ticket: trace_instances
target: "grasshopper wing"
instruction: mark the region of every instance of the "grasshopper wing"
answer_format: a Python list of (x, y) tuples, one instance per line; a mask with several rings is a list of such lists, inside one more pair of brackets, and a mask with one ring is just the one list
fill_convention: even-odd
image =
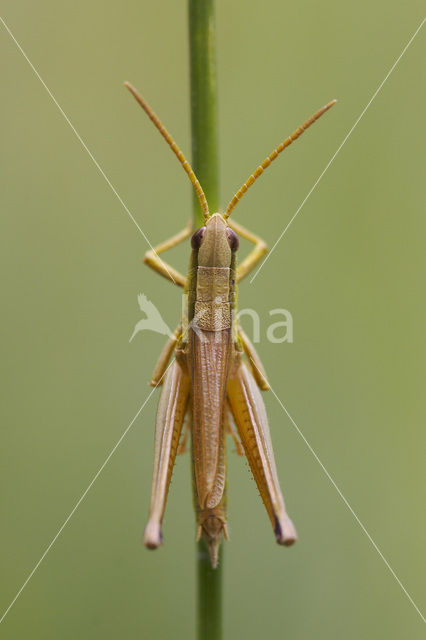
[(151, 500), (149, 518), (144, 534), (144, 544), (151, 549), (157, 548), (162, 542), (161, 524), (163, 517), (171, 478), (177, 451), (180, 436), (189, 396), (190, 384), (189, 377), (180, 363), (176, 360), (171, 365), (166, 375), (159, 402), (156, 419), (154, 461)]
[(278, 479), (267, 418), (263, 400), (253, 376), (245, 364), (238, 358), (230, 374), (227, 389), (228, 400), (251, 470), (273, 526), (277, 542), (284, 545), (290, 545), (297, 540), (297, 534), (294, 526), (286, 511)]
[(195, 480), (200, 507), (213, 508), (219, 503), (224, 490), (225, 482), (225, 469), (223, 455), (221, 450), (224, 433), (223, 417), (226, 395), (227, 372), (231, 348), (231, 337), (230, 328), (222, 331), (203, 331), (200, 336), (192, 330), (192, 375), (193, 421), (192, 430), (195, 467)]

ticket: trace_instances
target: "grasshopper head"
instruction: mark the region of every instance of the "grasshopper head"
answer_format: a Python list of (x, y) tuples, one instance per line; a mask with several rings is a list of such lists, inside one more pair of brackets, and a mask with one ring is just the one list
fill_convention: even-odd
[(191, 245), (194, 250), (198, 250), (198, 265), (206, 267), (230, 267), (231, 263), (232, 255), (238, 248), (239, 244), (238, 237), (234, 231), (229, 227), (223, 215), (219, 213), (215, 213), (208, 218), (205, 225), (197, 230), (193, 235), (191, 241)]

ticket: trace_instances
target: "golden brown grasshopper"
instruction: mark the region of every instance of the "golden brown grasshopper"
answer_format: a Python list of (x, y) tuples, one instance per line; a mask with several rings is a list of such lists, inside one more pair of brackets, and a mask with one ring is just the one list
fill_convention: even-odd
[[(202, 187), (179, 147), (146, 102), (129, 83), (125, 83), (176, 155), (195, 189), (206, 223), (192, 234), (191, 242), (192, 250), (187, 278), (162, 260), (158, 255), (187, 239), (192, 233), (191, 225), (146, 254), (144, 261), (154, 270), (184, 289), (186, 300), (186, 309), (173, 335), (165, 345), (153, 373), (150, 385), (157, 386), (164, 382), (156, 416), (154, 465), (149, 519), (144, 534), (144, 544), (152, 550), (162, 544), (161, 526), (176, 455), (178, 451), (183, 423), (186, 415), (188, 428), (192, 433), (192, 447), (194, 475), (194, 497), (198, 528), (198, 537), (203, 536), (209, 549), (212, 566), (216, 567), (222, 532), (227, 540), (225, 439), (228, 433), (232, 435), (241, 454), (241, 442), (279, 544), (291, 546), (297, 539), (296, 530), (286, 511), (277, 475), (266, 412), (260, 391), (269, 389), (265, 372), (256, 351), (236, 319), (237, 284), (251, 271), (267, 251), (266, 244), (258, 236), (228, 218), (233, 209), (247, 190), (279, 154), (334, 104), (335, 100), (324, 106), (287, 138), (262, 162), (234, 196), (224, 213), (210, 213)], [(255, 244), (253, 249), (237, 268), (236, 252), (239, 244), (238, 235)], [(238, 437), (231, 426), (230, 414), (235, 422)], [(243, 355), (247, 358), (250, 368), (244, 363)], [(173, 354), (176, 359), (168, 365)]]

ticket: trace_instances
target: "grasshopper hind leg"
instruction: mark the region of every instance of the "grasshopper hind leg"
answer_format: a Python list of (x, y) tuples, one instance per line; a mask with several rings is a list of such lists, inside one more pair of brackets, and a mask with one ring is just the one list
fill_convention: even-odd
[(181, 437), (177, 451), (177, 455), (183, 455), (187, 450), (187, 445), (188, 437), (191, 431), (192, 413), (191, 409), (188, 405), (185, 416), (184, 420), (184, 424), (182, 430), (183, 434)]
[(152, 484), (151, 500), (149, 518), (144, 534), (144, 544), (150, 549), (155, 549), (163, 543), (161, 525), (163, 517), (183, 422), (188, 402), (190, 385), (189, 376), (179, 361), (175, 360), (167, 371), (159, 402), (156, 419), (154, 462)]
[(255, 379), (259, 387), (262, 391), (266, 391), (270, 389), (270, 386), (264, 368), (257, 352), (254, 346), (247, 335), (239, 325), (238, 330), (238, 337), (240, 338), (244, 352), (250, 364), (253, 376)]
[(263, 400), (259, 389), (253, 376), (245, 364), (238, 358), (229, 377), (227, 392), (228, 400), (252, 473), (269, 516), (273, 527), (277, 542), (283, 545), (289, 546), (297, 540), (297, 534), (294, 526), (286, 511), (285, 506), (278, 479), (267, 418)]
[(156, 387), (162, 384), (165, 373), (166, 373), (169, 362), (176, 347), (181, 333), (181, 327), (179, 324), (172, 335), (167, 341), (158, 359), (151, 377), (150, 384), (151, 386)]
[(240, 457), (244, 456), (244, 450), (235, 428), (231, 421), (231, 412), (228, 401), (225, 406), (224, 417), (224, 425), (226, 433), (231, 436), (234, 442), (235, 446), (235, 453)]

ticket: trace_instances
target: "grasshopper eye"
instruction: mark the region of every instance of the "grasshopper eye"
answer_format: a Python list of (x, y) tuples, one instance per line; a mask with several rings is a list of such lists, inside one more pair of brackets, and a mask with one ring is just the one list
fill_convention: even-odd
[(229, 227), (228, 227), (226, 231), (229, 245), (231, 249), (232, 253), (238, 250), (239, 246), (239, 239), (236, 233)]
[(203, 239), (205, 234), (206, 228), (205, 226), (204, 226), (200, 228), (192, 235), (191, 242), (191, 247), (196, 250), (200, 248)]

